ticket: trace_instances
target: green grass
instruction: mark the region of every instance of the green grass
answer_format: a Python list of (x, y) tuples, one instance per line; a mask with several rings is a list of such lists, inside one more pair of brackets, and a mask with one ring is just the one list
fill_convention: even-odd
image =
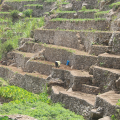
[[(33, 30), (37, 28), (39, 28), (44, 25), (44, 18), (40, 17), (42, 18), (30, 18), (30, 21), (29, 18), (26, 18), (24, 21), (20, 20), (17, 22), (13, 24), (11, 20), (7, 21), (9, 22), (9, 24), (2, 26), (1, 27), (0, 34), (0, 38), (7, 38), (8, 40), (3, 44), (0, 43), (0, 57), (1, 57), (3, 56), (1, 55), (6, 53), (6, 48), (9, 44), (13, 46), (14, 50), (17, 46), (18, 48), (18, 41), (21, 37), (26, 38), (26, 37), (30, 37), (30, 33), (32, 29)], [(6, 31), (5, 30), (6, 26), (7, 27), (11, 29)], [(22, 36), (16, 34), (18, 33), (22, 33)]]
[(96, 12), (100, 10), (98, 9), (87, 9), (83, 10), (79, 10), (78, 12)]
[(50, 99), (48, 99), (48, 96), (46, 92), (42, 93), (38, 95), (39, 94), (34, 94), (27, 91), (21, 88), (14, 86), (8, 86), (6, 87), (1, 87), (0, 90), (0, 96), (11, 99), (12, 101), (8, 103), (4, 103), (1, 107), (0, 105), (0, 114), (2, 115), (19, 114), (28, 115), (32, 117), (37, 118), (39, 120), (49, 120), (47, 119), (56, 120), (68, 119), (71, 120), (84, 120), (83, 116), (77, 115), (75, 113), (68, 110), (64, 108), (63, 108), (61, 104), (52, 104)]
[(28, 4), (23, 6), (34, 6), (38, 8), (43, 8), (43, 5), (37, 4)]
[(120, 6), (120, 2), (115, 2), (117, 3), (112, 3), (112, 4), (108, 6), (111, 8), (113, 8), (115, 6), (116, 7)]
[(36, 0), (7, 0), (4, 2), (16, 2), (29, 1), (38, 1)]
[(105, 14), (109, 13), (109, 9), (108, 11), (100, 11), (94, 14), (96, 18), (97, 17), (98, 17)]
[(72, 19), (60, 18), (55, 18), (50, 21), (95, 21), (106, 20), (104, 18), (100, 18), (90, 19)]
[(56, 13), (76, 13), (76, 11), (56, 11)]
[(10, 14), (10, 12), (0, 12), (0, 14)]

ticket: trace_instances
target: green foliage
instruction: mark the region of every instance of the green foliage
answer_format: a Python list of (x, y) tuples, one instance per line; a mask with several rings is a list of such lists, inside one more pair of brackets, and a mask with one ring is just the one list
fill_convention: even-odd
[[(27, 18), (23, 20), (25, 21), (18, 20), (20, 21), (18, 21), (13, 24), (11, 19), (7, 20), (9, 19), (4, 19), (4, 21), (5, 21), (9, 24), (2, 25), (0, 31), (0, 38), (6, 38), (7, 40), (6, 42), (2, 43), (0, 41), (0, 59), (2, 56), (2, 54), (6, 53), (8, 51), (12, 50), (12, 48), (14, 48), (18, 47), (18, 40), (22, 37), (30, 37), (30, 33), (32, 29), (33, 30), (39, 28), (44, 25), (44, 18), (42, 17), (40, 18)], [(3, 21), (3, 19), (0, 19), (0, 21)], [(22, 35), (20, 34), (17, 33), (22, 33)], [(9, 28), (6, 30), (4, 29)]]
[(7, 44), (9, 45), (5, 46), (5, 50), (8, 52), (13, 50), (13, 48), (12, 44)]
[(115, 2), (117, 3), (112, 3), (112, 4), (108, 6), (111, 8), (113, 8), (115, 5), (116, 10), (120, 5), (120, 2)]
[(38, 95), (39, 94), (34, 94), (27, 91), (21, 88), (13, 86), (8, 86), (6, 87), (1, 87), (0, 90), (0, 96), (13, 100), (15, 100), (8, 103), (4, 103), (1, 107), (0, 105), (0, 111), (1, 115), (19, 114), (23, 114), (28, 115), (32, 117), (37, 118), (39, 120), (49, 120), (47, 119), (56, 120), (68, 119), (71, 120), (84, 120), (84, 118), (83, 117), (72, 112), (63, 108), (61, 104), (51, 104), (50, 98), (49, 100), (46, 91), (45, 92)]
[(90, 19), (72, 19), (60, 18), (55, 18), (50, 21), (71, 21), (69, 22), (76, 21), (95, 21), (106, 20), (104, 18), (100, 18)]
[(117, 105), (120, 106), (120, 100), (119, 98)]
[(111, 120), (117, 120), (113, 114), (111, 117)]
[(24, 11), (23, 10), (23, 14), (27, 17), (30, 17), (32, 15), (33, 11), (32, 9), (28, 9)]
[(86, 9), (86, 7), (84, 6), (82, 6), (82, 10), (85, 11)]
[[(10, 120), (8, 116), (1, 117), (0, 115), (0, 120)], [(11, 120), (12, 120), (12, 119), (11, 118)]]
[(14, 10), (10, 12), (10, 14), (12, 17), (13, 18), (18, 18), (19, 11), (18, 10)]

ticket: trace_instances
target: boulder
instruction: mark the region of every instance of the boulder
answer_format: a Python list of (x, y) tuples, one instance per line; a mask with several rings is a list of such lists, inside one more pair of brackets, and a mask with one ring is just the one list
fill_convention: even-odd
[(53, 78), (49, 80), (48, 83), (48, 87), (55, 86), (56, 85), (60, 86), (64, 86), (64, 82), (58, 78), (54, 79)]
[(70, 4), (62, 5), (62, 11), (72, 11), (73, 9), (73, 4), (69, 3)]
[(118, 80), (116, 80), (116, 85), (117, 89), (120, 89), (120, 76)]
[(97, 120), (98, 120), (98, 119), (103, 117), (103, 111), (99, 111), (98, 109), (92, 109), (90, 114), (90, 118)]

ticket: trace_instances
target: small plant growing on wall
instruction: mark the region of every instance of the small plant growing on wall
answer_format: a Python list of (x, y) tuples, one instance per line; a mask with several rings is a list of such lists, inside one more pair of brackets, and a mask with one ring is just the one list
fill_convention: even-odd
[(30, 17), (32, 15), (33, 11), (32, 9), (28, 9), (24, 11), (23, 10), (23, 14), (27, 17)]
[(19, 11), (18, 10), (15, 10), (11, 11), (10, 16), (11, 14), (12, 18), (18, 18)]

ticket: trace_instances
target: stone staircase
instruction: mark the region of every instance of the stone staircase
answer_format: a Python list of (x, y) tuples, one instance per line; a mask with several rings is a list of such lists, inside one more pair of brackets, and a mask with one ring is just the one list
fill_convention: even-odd
[[(116, 119), (120, 119), (119, 111), (120, 107), (116, 105), (116, 104), (120, 98), (120, 94), (119, 93), (120, 87), (118, 82), (120, 77), (120, 58), (119, 53), (120, 47), (118, 46), (115, 50), (116, 43), (109, 45), (109, 42), (113, 34), (113, 33), (119, 36), (120, 32), (118, 31), (111, 31), (111, 22), (106, 20), (94, 19), (93, 15), (87, 14), (80, 19), (73, 19), (73, 13), (71, 14), (66, 12), (63, 16), (58, 13), (60, 18), (52, 19), (46, 22), (45, 28), (36, 29), (34, 32), (34, 40), (28, 40), (24, 43), (16, 50), (12, 51), (8, 53), (5, 59), (7, 66), (3, 65), (0, 66), (0, 76), (8, 80), (10, 85), (15, 85), (23, 88), (29, 91), (36, 93), (42, 92), (47, 84), (52, 80), (60, 80), (65, 84), (61, 86), (59, 84), (51, 86), (51, 98), (53, 102), (60, 102), (65, 105), (65, 108), (75, 112), (76, 113), (82, 115), (87, 119), (98, 119), (104, 116), (116, 115)], [(79, 9), (77, 8), (82, 8), (83, 0), (81, 1), (72, 1), (73, 5), (73, 10), (76, 10), (76, 13)], [(44, 57), (44, 61), (38, 58), (34, 59), (35, 55), (44, 49), (44, 51), (42, 54)], [(54, 63), (56, 60), (60, 60), (62, 63), (60, 68), (55, 68)], [(22, 7), (18, 10), (22, 10), (24, 5), (33, 4), (33, 1), (28, 1), (31, 3), (21, 2)], [(89, 0), (89, 4), (95, 3), (91, 6), (97, 5), (95, 0)], [(69, 66), (65, 66), (68, 59), (70, 62)], [(102, 112), (99, 111), (99, 108), (102, 108)], [(8, 4), (12, 6), (12, 2)], [(91, 18), (86, 20), (83, 18)], [(97, 113), (97, 117), (95, 116)], [(76, 4), (81, 3), (78, 5)]]

